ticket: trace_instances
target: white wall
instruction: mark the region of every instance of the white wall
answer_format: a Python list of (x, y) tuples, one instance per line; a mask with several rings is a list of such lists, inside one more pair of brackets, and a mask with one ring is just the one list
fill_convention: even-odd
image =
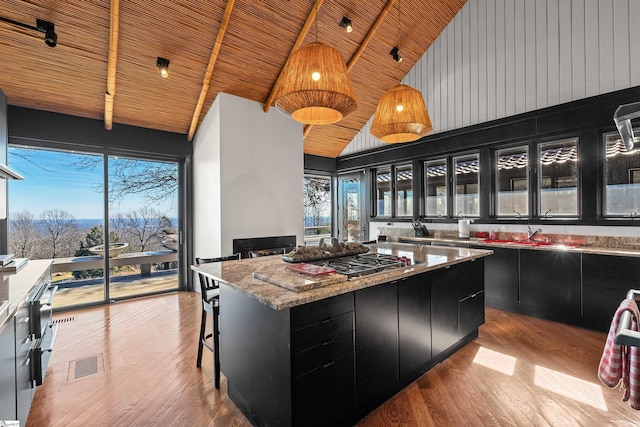
[(220, 93), (201, 124), (194, 138), (193, 174), (194, 180), (194, 256), (213, 256), (228, 255), (232, 253), (232, 239), (238, 238), (267, 237), (281, 235), (296, 235), (298, 244), (303, 242), (303, 175), (304, 167), (302, 125), (272, 109), (265, 114), (261, 104), (231, 95)]
[[(422, 92), (434, 127), (433, 133), (442, 132), (617, 90), (640, 85), (640, 0), (469, 0), (402, 81)], [(369, 134), (371, 118), (340, 155), (345, 155), (385, 145)]]

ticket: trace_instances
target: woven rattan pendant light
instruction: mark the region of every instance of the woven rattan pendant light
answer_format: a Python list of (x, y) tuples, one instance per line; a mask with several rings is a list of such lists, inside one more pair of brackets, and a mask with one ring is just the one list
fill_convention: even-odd
[[(284, 68), (279, 98), (275, 102), (276, 106), (290, 114), (293, 119), (304, 124), (318, 125), (336, 123), (357, 108), (357, 104), (354, 92), (344, 59), (336, 49), (315, 41), (293, 52)], [(317, 37), (317, 16), (316, 18), (316, 39)]]
[(386, 143), (400, 143), (414, 141), (430, 132), (433, 128), (421, 92), (409, 86), (402, 84), (398, 84), (386, 92), (381, 98), (376, 109), (370, 131), (373, 136)]
[[(433, 128), (423, 97), (420, 91), (403, 84), (398, 84), (384, 94), (377, 105), (370, 131), (373, 136), (386, 143), (400, 143), (413, 141), (428, 134)], [(399, 65), (402, 60), (398, 53), (398, 46), (390, 52)], [(400, 7), (398, 1), (398, 31), (400, 34)]]

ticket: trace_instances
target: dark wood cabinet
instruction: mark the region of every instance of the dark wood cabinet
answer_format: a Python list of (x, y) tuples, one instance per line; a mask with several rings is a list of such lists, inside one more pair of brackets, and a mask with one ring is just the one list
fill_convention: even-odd
[(356, 341), (356, 401), (359, 410), (365, 412), (376, 407), (390, 396), (392, 391), (396, 390), (399, 381), (398, 372), (398, 286), (399, 280), (363, 289), (355, 292), (355, 305), (356, 319), (355, 323)]
[(419, 274), (400, 280), (398, 284), (399, 362), (399, 374), (401, 379), (414, 378), (425, 371), (432, 357), (431, 342), (431, 282), (429, 273)]
[(293, 420), (295, 425), (313, 426), (318, 425), (347, 425), (354, 411), (355, 398), (354, 367), (354, 299), (353, 292), (324, 300), (293, 308), (291, 312), (292, 334), (293, 408)]
[(570, 324), (581, 325), (581, 312), (580, 308), (581, 296), (581, 254), (558, 251), (526, 250), (520, 249), (520, 311), (524, 314)]
[(431, 293), (432, 305), (431, 310), (432, 332), (432, 355), (435, 356), (443, 352), (457, 342), (459, 338), (458, 321), (458, 297), (459, 291), (458, 286), (462, 270), (459, 265), (453, 265), (437, 270), (431, 271)]
[(582, 254), (582, 289), (583, 309), (582, 320), (585, 327), (607, 332), (614, 314), (620, 303), (626, 296), (630, 289), (636, 289), (640, 286), (638, 282), (640, 275), (640, 258), (589, 254)]
[(458, 316), (459, 338), (463, 338), (468, 335), (475, 332), (485, 321), (485, 289), (483, 285), (483, 281), (476, 278), (480, 277), (484, 277), (484, 261), (472, 261), (457, 266), (460, 270), (458, 279), (459, 283), (458, 292)]
[(15, 345), (14, 320), (10, 318), (0, 330), (0, 420), (17, 420), (16, 407), (16, 368)]
[[(517, 311), (519, 302), (519, 250), (515, 249), (501, 248), (491, 248), (494, 253), (490, 256), (484, 258), (485, 280), (485, 303), (489, 307), (510, 311)], [(487, 249), (487, 247), (477, 247), (480, 249)]]

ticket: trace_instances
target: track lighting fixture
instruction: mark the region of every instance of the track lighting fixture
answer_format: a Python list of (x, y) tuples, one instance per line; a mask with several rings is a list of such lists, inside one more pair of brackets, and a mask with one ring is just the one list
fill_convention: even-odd
[(170, 61), (168, 59), (160, 57), (157, 57), (157, 59), (156, 66), (159, 68), (161, 76), (164, 78), (167, 78), (169, 74), (168, 69)]
[(399, 63), (402, 62), (402, 58), (399, 53), (399, 48), (396, 46), (395, 48), (394, 46), (390, 52), (390, 54), (395, 61)]
[(50, 22), (44, 20), (38, 19), (36, 21), (36, 26), (26, 24), (10, 19), (4, 17), (0, 17), (0, 21), (2, 21), (25, 28), (45, 33), (44, 40), (48, 47), (55, 47), (57, 44), (57, 35), (54, 30), (54, 24)]
[(346, 30), (347, 33), (351, 33), (353, 30), (352, 22), (348, 17), (344, 16), (343, 16), (341, 21), (340, 21), (339, 25)]

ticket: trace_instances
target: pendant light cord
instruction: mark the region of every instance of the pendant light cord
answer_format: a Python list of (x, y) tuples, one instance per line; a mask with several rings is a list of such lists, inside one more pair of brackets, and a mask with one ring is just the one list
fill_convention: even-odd
[[(401, 0), (398, 0), (397, 4), (398, 6), (398, 39), (397, 43), (398, 51), (400, 52), (401, 30), (401, 12), (400, 8)], [(398, 81), (400, 84), (402, 76), (401, 61), (396, 61), (398, 64), (398, 70), (399, 74)]]

